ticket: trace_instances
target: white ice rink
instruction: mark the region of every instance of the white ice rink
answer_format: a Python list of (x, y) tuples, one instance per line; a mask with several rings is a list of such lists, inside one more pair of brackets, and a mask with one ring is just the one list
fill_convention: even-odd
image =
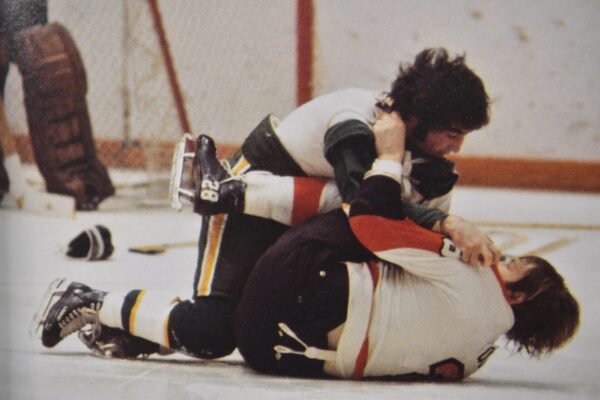
[[(190, 295), (196, 259), (195, 248), (170, 249), (162, 255), (148, 256), (128, 252), (127, 247), (140, 244), (194, 241), (199, 233), (199, 218), (188, 210), (178, 213), (166, 208), (131, 211), (107, 201), (98, 212), (79, 213), (74, 220), (27, 214), (14, 210), (5, 204), (0, 210), (0, 399), (76, 399), (81, 400), (154, 399), (329, 399), (475, 399), (479, 400), (510, 399), (600, 399), (600, 271), (600, 195), (582, 195), (459, 188), (456, 194), (453, 212), (476, 221), (507, 222), (510, 226), (484, 226), (501, 244), (516, 239), (521, 243), (509, 251), (517, 255), (559, 239), (573, 239), (545, 256), (560, 269), (579, 300), (582, 310), (582, 324), (575, 340), (552, 356), (541, 360), (511, 354), (501, 340), (499, 348), (482, 370), (463, 382), (454, 384), (440, 384), (292, 379), (260, 375), (246, 368), (238, 354), (216, 361), (203, 361), (180, 355), (144, 360), (107, 360), (92, 356), (74, 335), (50, 351), (28, 336), (30, 321), (47, 286), (53, 278), (60, 276), (81, 281), (103, 290), (146, 288), (159, 288), (186, 296)], [(63, 255), (65, 245), (79, 232), (93, 224), (103, 224), (111, 230), (116, 250), (110, 260), (103, 262), (81, 262), (68, 259)], [(542, 227), (532, 227), (534, 223), (555, 224)]]

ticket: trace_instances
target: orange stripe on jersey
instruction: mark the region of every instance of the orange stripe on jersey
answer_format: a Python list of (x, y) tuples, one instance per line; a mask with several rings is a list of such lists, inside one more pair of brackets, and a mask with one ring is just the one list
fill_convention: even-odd
[[(369, 335), (368, 328), (367, 333), (355, 362), (355, 367), (351, 378), (360, 378), (364, 376), (364, 370), (366, 366), (368, 360), (369, 346)], [(377, 287), (379, 280), (379, 270), (375, 261), (368, 262), (369, 271), (371, 275), (373, 287), (373, 294)], [(372, 312), (371, 311), (369, 322), (367, 327), (370, 327), (371, 323)], [(374, 305), (374, 300), (371, 308), (373, 309)]]
[(129, 318), (129, 331), (133, 336), (135, 333), (135, 322), (137, 311), (144, 296), (146, 292), (147, 291), (144, 290), (140, 291), (137, 297), (133, 307), (132, 307)]
[(293, 204), (291, 220), (291, 225), (295, 225), (304, 221), (318, 214), (320, 207), (320, 202), (323, 189), (327, 181), (318, 178), (296, 177), (294, 179), (294, 187)]
[(388, 219), (380, 216), (368, 215), (361, 215), (350, 217), (350, 225), (354, 234), (361, 243), (369, 250), (375, 253), (396, 248), (410, 248), (426, 250), (439, 254), (443, 243), (443, 236), (428, 230), (417, 225), (409, 219), (397, 220)]
[(219, 214), (210, 218), (210, 225), (208, 229), (208, 237), (204, 254), (203, 262), (201, 268), (201, 274), (198, 283), (198, 295), (209, 295), (218, 256), (222, 238), (223, 231), (226, 219), (226, 214)]

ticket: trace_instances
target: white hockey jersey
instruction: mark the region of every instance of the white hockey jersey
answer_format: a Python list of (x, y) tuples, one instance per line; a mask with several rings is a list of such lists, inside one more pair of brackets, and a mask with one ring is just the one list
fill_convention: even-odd
[(384, 261), (358, 264), (348, 263), (350, 293), (347, 318), (339, 336), (330, 335), (330, 348), (336, 349), (335, 359), (326, 361), (324, 371), (342, 377), (396, 376), (417, 374), (435, 379), (461, 379), (470, 375), (481, 367), (494, 350), (494, 342), (514, 324), (514, 316), (505, 296), (504, 287), (494, 268), (475, 268), (461, 262), (456, 249), (450, 240), (417, 226), (409, 220), (391, 220), (371, 215), (362, 215), (350, 218), (352, 230), (363, 245), (375, 253), (379, 258), (397, 264), (392, 266)]
[[(283, 119), (276, 128), (277, 135), (282, 145), (306, 174), (310, 176), (328, 178), (334, 178), (334, 169), (324, 157), (324, 136), (328, 129), (338, 123), (349, 120), (359, 120), (372, 128), (376, 115), (376, 103), (385, 95), (381, 92), (377, 92), (356, 88), (349, 88), (318, 97), (302, 105)], [(413, 158), (410, 151), (405, 151), (402, 184), (402, 199), (414, 203), (420, 203), (428, 207), (434, 207), (448, 213), (452, 191), (442, 196), (423, 202), (423, 197), (412, 184), (409, 178), (413, 164), (421, 162), (420, 158)]]
[(326, 131), (337, 123), (353, 119), (358, 120), (369, 126), (374, 122), (376, 113), (375, 105), (382, 94), (361, 89), (351, 88), (320, 96), (304, 104), (285, 117), (276, 129), (279, 138), (282, 144), (293, 158), (307, 175), (312, 176), (330, 178), (334, 176), (333, 168), (324, 157), (324, 138)]

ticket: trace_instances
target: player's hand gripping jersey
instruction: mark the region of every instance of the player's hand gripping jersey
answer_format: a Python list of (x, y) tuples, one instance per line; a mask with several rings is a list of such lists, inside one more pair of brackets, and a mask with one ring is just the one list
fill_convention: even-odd
[[(269, 120), (271, 134), (276, 136), (281, 145), (276, 146), (267, 144), (275, 138), (263, 138), (265, 121), (253, 132), (243, 145), (242, 150), (245, 157), (255, 169), (267, 170), (280, 175), (290, 175), (288, 167), (283, 174), (277, 170), (277, 165), (286, 165), (290, 160), (284, 162), (279, 152), (287, 152), (300, 171), (293, 175), (305, 175), (313, 177), (334, 178), (344, 201), (353, 200), (364, 174), (370, 167), (376, 156), (372, 129), (377, 113), (382, 111), (375, 106), (384, 94), (356, 88), (351, 88), (320, 96), (301, 106), (284, 118), (280, 123), (271, 115)], [(448, 160), (427, 156), (408, 143), (404, 158), (402, 182), (402, 196), (405, 201), (422, 204), (427, 207), (435, 207), (447, 212), (449, 208), (452, 188), (457, 179), (452, 162)]]
[[(279, 124), (273, 116), (268, 116), (250, 133), (237, 153), (225, 162), (233, 179), (253, 180), (254, 184), (249, 183), (244, 202), (244, 214), (229, 213), (210, 216), (204, 214), (199, 243), (198, 268), (195, 275), (195, 296), (211, 296), (228, 297), (237, 302), (247, 277), (259, 258), (287, 229), (287, 225), (295, 225), (317, 214), (340, 206), (342, 201), (350, 201), (354, 199), (364, 173), (369, 170), (376, 156), (374, 133), (371, 125), (379, 111), (377, 93), (358, 89), (349, 89), (316, 98), (296, 109)], [(410, 187), (407, 200), (419, 203), (405, 206), (412, 209), (411, 218), (429, 228), (445, 216), (445, 211), (434, 207), (447, 208), (452, 187), (456, 179), (452, 163), (447, 160), (430, 157), (415, 158), (407, 153), (404, 158), (409, 165), (406, 169), (411, 175), (404, 177), (406, 189)], [(320, 187), (307, 183), (306, 176), (330, 179), (335, 178), (335, 183)], [(307, 212), (298, 212), (298, 206), (308, 200), (315, 206)], [(273, 175), (254, 175), (266, 171)], [(277, 180), (287, 181), (287, 184), (276, 184)]]
[[(346, 262), (349, 286), (346, 318), (344, 323), (327, 335), (328, 351), (309, 347), (303, 353), (306, 357), (324, 360), (323, 371), (336, 376), (358, 378), (362, 377), (403, 376), (458, 380), (470, 375), (483, 365), (494, 349), (494, 342), (512, 327), (514, 319), (512, 311), (506, 299), (504, 286), (494, 268), (474, 268), (460, 261), (459, 252), (449, 239), (418, 226), (406, 217), (399, 197), (400, 164), (392, 162), (382, 162), (378, 160), (363, 182), (356, 199), (346, 210), (352, 234), (362, 246), (377, 257), (378, 261), (362, 262)], [(313, 229), (297, 237), (309, 241), (321, 229), (315, 221)], [(285, 354), (289, 350), (279, 347), (275, 351)]]
[(349, 210), (351, 229), (359, 241), (383, 261), (366, 263), (347, 263), (350, 283), (350, 295), (347, 319), (338, 342), (332, 344), (337, 347), (337, 359), (325, 363), (325, 371), (340, 376), (378, 376), (412, 374), (432, 375), (460, 379), (471, 374), (481, 366), (493, 350), (493, 343), (512, 326), (514, 319), (511, 308), (505, 299), (503, 285), (494, 269), (473, 268), (460, 261), (458, 251), (449, 239), (420, 227), (407, 219), (394, 219), (403, 213), (398, 209), (399, 203), (391, 194), (399, 183), (377, 172), (365, 182), (357, 200)]

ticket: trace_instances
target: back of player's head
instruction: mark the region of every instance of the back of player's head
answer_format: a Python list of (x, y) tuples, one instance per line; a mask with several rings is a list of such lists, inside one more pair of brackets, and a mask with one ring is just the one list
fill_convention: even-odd
[(400, 114), (405, 122), (414, 117), (418, 121), (416, 138), (423, 141), (427, 133), (431, 129), (442, 130), (457, 128), (470, 131), (478, 129), (486, 125), (489, 121), (489, 99), (481, 79), (466, 65), (464, 56), (450, 58), (446, 50), (440, 49), (425, 49), (416, 56), (415, 62), (411, 65), (401, 65), (397, 77), (393, 83), (389, 95), (393, 102), (392, 109)]
[(524, 350), (531, 355), (536, 356), (552, 352), (567, 343), (575, 334), (579, 325), (580, 315), (578, 302), (570, 292), (561, 276), (550, 263), (540, 257), (532, 256), (526, 256), (525, 260), (536, 265), (521, 280), (507, 285), (508, 289), (513, 292), (522, 292), (525, 296), (525, 300), (521, 303), (512, 306), (515, 317), (515, 322), (513, 326), (507, 333), (507, 338), (515, 343), (517, 352)]

